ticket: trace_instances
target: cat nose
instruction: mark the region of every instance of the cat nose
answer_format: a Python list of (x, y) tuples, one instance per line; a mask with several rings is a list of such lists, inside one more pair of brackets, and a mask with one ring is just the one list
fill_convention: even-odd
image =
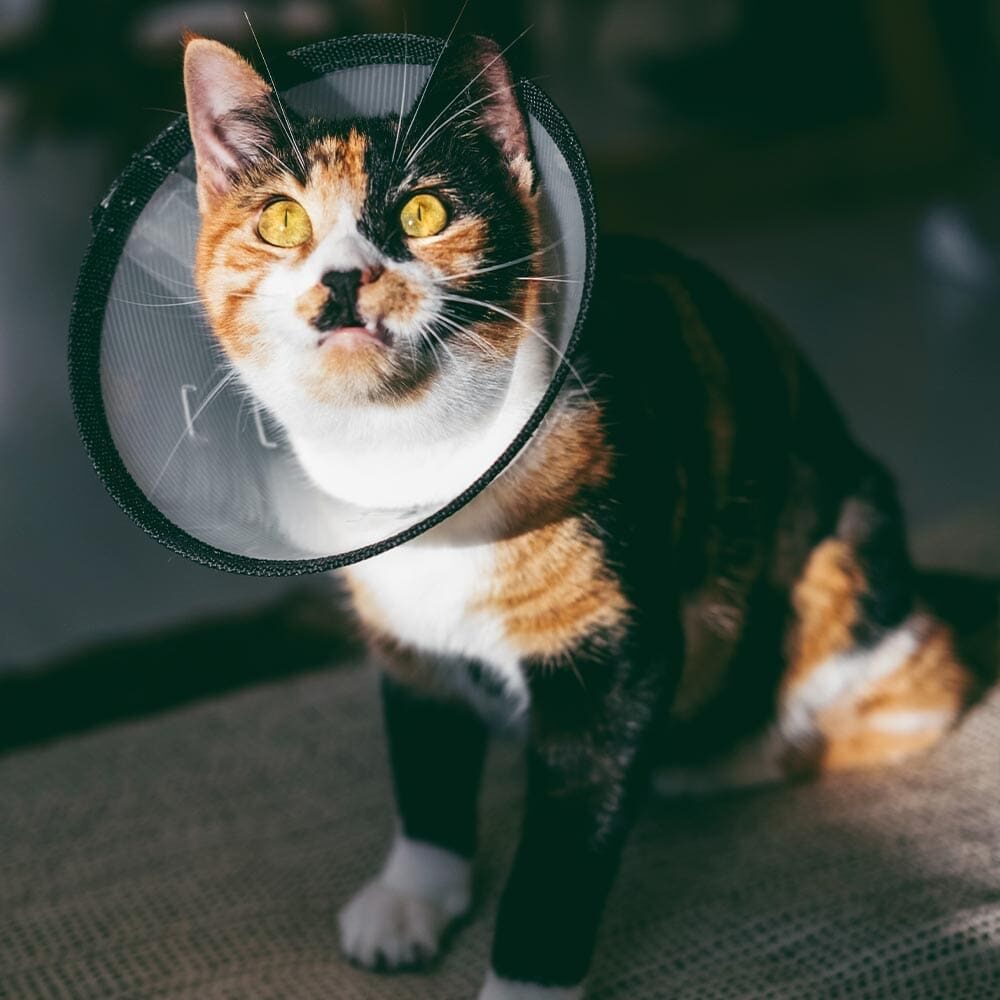
[(330, 290), (333, 296), (340, 301), (353, 303), (356, 298), (358, 288), (362, 282), (362, 272), (358, 269), (344, 271), (331, 270), (323, 274), (321, 278), (321, 283)]
[(314, 320), (314, 324), (321, 330), (347, 326), (361, 326), (362, 322), (357, 311), (357, 292), (364, 279), (362, 271), (354, 269), (346, 271), (331, 270), (323, 274), (320, 280), (322, 285), (329, 289), (330, 296), (320, 315)]

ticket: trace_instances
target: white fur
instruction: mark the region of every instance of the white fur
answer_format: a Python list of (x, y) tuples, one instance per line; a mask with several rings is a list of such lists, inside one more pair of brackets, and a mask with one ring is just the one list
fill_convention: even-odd
[(452, 922), (467, 912), (471, 901), (471, 866), (468, 860), (448, 851), (398, 835), (381, 873), (358, 892), (339, 914), (341, 948), (351, 959), (369, 967), (381, 964), (393, 968), (427, 960), (437, 953), (443, 933)]
[(361, 582), (374, 600), (379, 614), (399, 640), (426, 653), (478, 660), (491, 668), (517, 706), (526, 706), (528, 695), (517, 652), (505, 640), (503, 623), (497, 614), (477, 607), (486, 594), (493, 573), (494, 555), (490, 542), (455, 545), (447, 528), (434, 530), (406, 544), (350, 568), (351, 576)]
[(816, 716), (846, 696), (852, 696), (898, 669), (915, 653), (920, 644), (925, 624), (925, 618), (915, 614), (885, 636), (871, 649), (857, 649), (831, 657), (811, 670), (804, 680), (790, 689), (780, 707), (779, 724), (782, 733), (789, 742), (798, 745), (807, 744), (817, 735)]
[(477, 398), (456, 398), (445, 392), (430, 392), (425, 398), (402, 407), (367, 406), (354, 411), (338, 410), (332, 422), (315, 419), (287, 428), (298, 458), (314, 482), (327, 493), (359, 506), (383, 510), (442, 506), (482, 475), (510, 443), (542, 397), (551, 372), (543, 344), (529, 338), (518, 349), (505, 391), (495, 399), (488, 390)]
[(580, 1000), (584, 994), (582, 985), (570, 987), (558, 987), (544, 986), (523, 982), (518, 982), (500, 978), (494, 972), (490, 971), (480, 992), (478, 1000)]
[[(653, 784), (656, 791), (666, 796), (705, 795), (728, 789), (742, 788), (779, 782), (788, 777), (782, 762), (791, 747), (807, 748), (821, 737), (816, 718), (822, 711), (845, 699), (856, 699), (868, 687), (900, 668), (919, 647), (927, 622), (923, 616), (915, 614), (869, 649), (857, 649), (830, 657), (813, 669), (803, 681), (789, 690), (780, 705), (777, 722), (721, 759), (696, 767), (670, 767), (661, 769), (654, 775)], [(945, 728), (953, 718), (952, 713), (943, 711), (888, 711), (873, 714), (865, 721), (868, 726), (885, 731), (902, 732)]]
[(865, 724), (869, 728), (885, 732), (920, 732), (928, 730), (938, 731), (948, 728), (955, 719), (955, 712), (951, 710), (892, 710), (871, 713), (866, 717)]

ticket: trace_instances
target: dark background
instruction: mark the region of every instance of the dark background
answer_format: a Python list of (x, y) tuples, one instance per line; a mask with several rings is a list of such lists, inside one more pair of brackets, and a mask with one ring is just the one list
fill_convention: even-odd
[[(911, 520), (914, 549), (924, 563), (989, 573), (1000, 572), (1000, 369), (998, 247), (1000, 234), (1000, 0), (539, 0), (506, 4), (470, 0), (461, 27), (509, 42), (531, 25), (509, 53), (516, 70), (546, 88), (577, 129), (592, 165), (603, 228), (655, 234), (704, 258), (781, 316), (830, 384), (861, 437), (897, 471)], [(242, 11), (246, 5), (266, 52), (275, 53), (315, 39), (362, 31), (449, 32), (458, 4), (415, 2), (159, 3), (10, 0), (0, 3), (0, 186), (4, 215), (0, 267), (0, 668), (44, 665), (73, 650), (226, 611), (272, 604), (289, 582), (236, 578), (187, 563), (143, 535), (104, 493), (76, 436), (64, 372), (67, 323), (76, 271), (89, 235), (88, 214), (128, 157), (182, 109), (179, 36), (184, 26), (252, 51)], [(138, 648), (122, 669), (143, 670)]]

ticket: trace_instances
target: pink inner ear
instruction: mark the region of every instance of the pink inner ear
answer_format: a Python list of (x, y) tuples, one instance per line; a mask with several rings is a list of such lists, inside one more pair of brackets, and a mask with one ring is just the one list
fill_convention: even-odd
[(521, 177), (530, 184), (530, 164), (531, 148), (526, 118), (521, 109), (515, 92), (513, 79), (507, 64), (495, 43), (490, 42), (480, 48), (476, 58), (482, 68), (481, 86), (487, 99), (483, 101), (479, 115), (480, 121), (511, 165), (518, 165), (518, 171), (526, 170), (529, 174)]
[(232, 112), (242, 109), (267, 112), (271, 88), (240, 56), (220, 43), (204, 39), (196, 39), (188, 43), (185, 53), (184, 78), (190, 129), (195, 150), (199, 181), (199, 197), (222, 194), (229, 187), (229, 175), (250, 159), (262, 154), (260, 147), (269, 139), (266, 129), (254, 127), (252, 123), (229, 117)]

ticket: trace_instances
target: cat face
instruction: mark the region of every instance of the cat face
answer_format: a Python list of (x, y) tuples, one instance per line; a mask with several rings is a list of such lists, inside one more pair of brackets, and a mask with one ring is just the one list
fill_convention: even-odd
[(321, 411), (379, 407), (400, 410), (436, 403), (440, 412), (487, 406), (504, 394), (518, 348), (539, 322), (536, 282), (540, 242), (528, 129), (512, 89), (509, 72), (494, 43), (475, 38), (449, 46), (410, 116), (335, 123), (300, 119), (282, 109), (266, 82), (238, 55), (219, 43), (196, 37), (185, 46), (185, 87), (196, 162), (201, 223), (195, 277), (217, 339), (256, 397), (290, 427), (304, 425)]

